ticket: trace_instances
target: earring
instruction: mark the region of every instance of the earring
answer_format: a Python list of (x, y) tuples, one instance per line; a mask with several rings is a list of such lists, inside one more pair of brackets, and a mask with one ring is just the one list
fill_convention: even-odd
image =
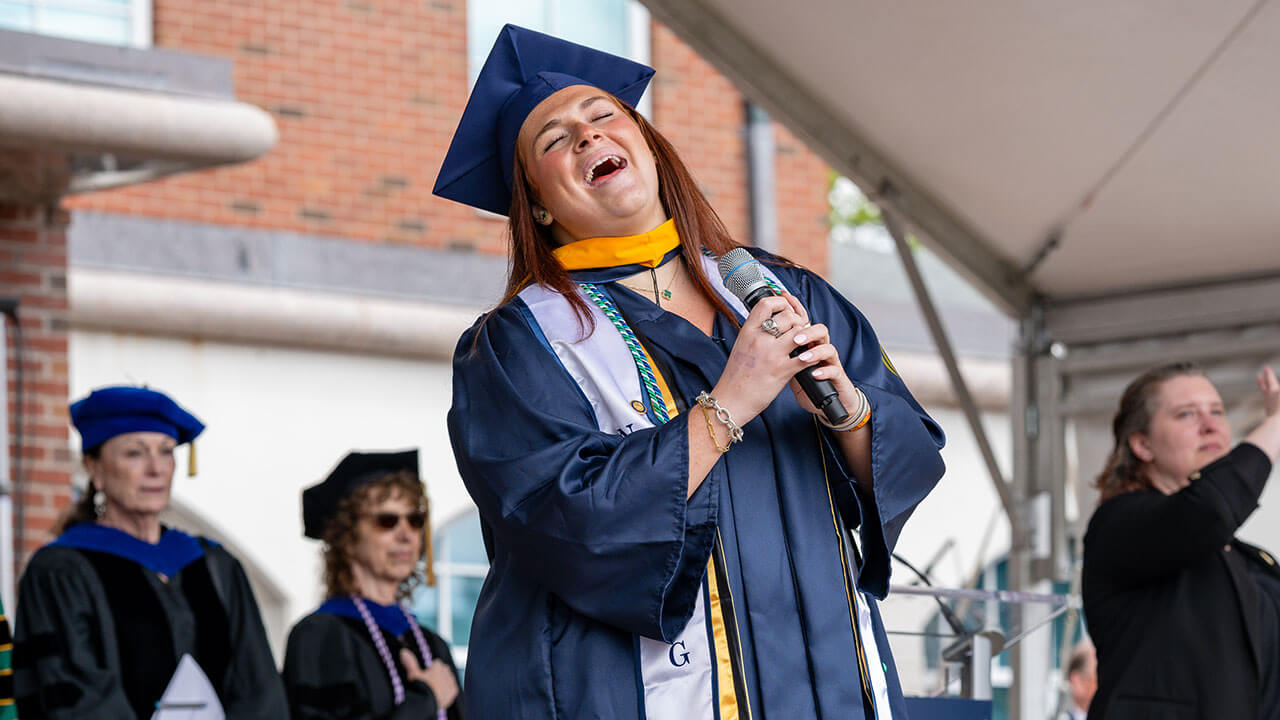
[(546, 225), (549, 217), (548, 212), (544, 209), (540, 209), (538, 217), (538, 222), (541, 224)]
[(96, 490), (93, 496), (93, 509), (96, 517), (101, 517), (105, 511), (105, 493), (100, 490)]

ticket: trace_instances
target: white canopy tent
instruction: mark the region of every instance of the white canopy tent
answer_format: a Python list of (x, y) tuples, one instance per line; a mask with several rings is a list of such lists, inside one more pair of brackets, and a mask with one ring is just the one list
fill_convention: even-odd
[[(924, 0), (643, 0), (652, 12), (843, 174), (855, 180), (887, 213), (910, 271), (903, 224), (1022, 325), (1014, 366), (1015, 470), (1004, 479), (992, 458), (988, 464), (1013, 528), (1010, 573), (1014, 589), (1032, 589), (1045, 580), (1071, 577), (1067, 519), (1068, 428), (1091, 469), (1107, 450), (1106, 420), (1125, 381), (1148, 365), (1186, 356), (1204, 363), (1230, 403), (1249, 394), (1252, 372), (1260, 362), (1280, 357), (1280, 256), (1274, 240), (1280, 229), (1280, 91), (1280, 4), (1261, 0), (1194, 2), (932, 2)], [(1033, 718), (1037, 700), (1024, 690), (1012, 709), (1015, 717)], [(1021, 656), (1015, 667), (1026, 681), (1046, 669)], [(952, 354), (941, 325), (934, 336), (945, 359)], [(926, 292), (920, 297), (927, 317), (932, 317)], [(1234, 411), (1247, 421), (1251, 406)]]

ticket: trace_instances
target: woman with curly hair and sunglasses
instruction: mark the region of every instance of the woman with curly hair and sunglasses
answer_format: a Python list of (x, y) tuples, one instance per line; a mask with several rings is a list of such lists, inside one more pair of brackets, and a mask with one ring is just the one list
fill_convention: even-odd
[(327, 601), (293, 628), (288, 641), (283, 675), (294, 720), (459, 720), (463, 717), (457, 673), (445, 640), (416, 622), (403, 603), (415, 587), (430, 578), (428, 504), (419, 475), (417, 450), (391, 453), (349, 453), (325, 480), (302, 493), (305, 536), (324, 541), (324, 574)]

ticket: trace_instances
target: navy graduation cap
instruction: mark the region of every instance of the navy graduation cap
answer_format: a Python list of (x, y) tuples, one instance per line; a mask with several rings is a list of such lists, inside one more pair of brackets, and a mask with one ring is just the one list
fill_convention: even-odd
[(439, 196), (502, 215), (509, 214), (516, 138), (525, 118), (540, 103), (558, 90), (582, 84), (602, 89), (635, 106), (655, 71), (646, 65), (510, 24), (503, 27), (478, 77), (432, 191)]
[(388, 474), (404, 470), (412, 472), (415, 477), (419, 476), (418, 449), (396, 452), (349, 452), (323, 481), (303, 491), (302, 500), (304, 536), (315, 539), (323, 539), (326, 525), (336, 512), (340, 502), (359, 486)]
[(82, 450), (91, 450), (117, 435), (133, 432), (160, 432), (174, 438), (180, 444), (190, 443), (205, 429), (204, 424), (163, 393), (143, 387), (113, 386), (95, 390), (88, 396), (72, 404), (69, 409), (72, 422), (82, 437)]

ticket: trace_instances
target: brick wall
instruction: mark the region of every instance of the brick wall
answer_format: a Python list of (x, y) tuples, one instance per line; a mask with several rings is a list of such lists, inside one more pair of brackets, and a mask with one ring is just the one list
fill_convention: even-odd
[(306, 2), (266, 3), (256, 0), (155, 0), (154, 39), (156, 46), (233, 59), (236, 97), (272, 112), (281, 133), (277, 147), (261, 160), (246, 165), (191, 174), (69, 201), (69, 207), (178, 218), (202, 222), (320, 233), (362, 241), (476, 248), (490, 252), (503, 251), (503, 223), (430, 195), (430, 188), (466, 99), (465, 0), (424, 0), (420, 2), (379, 2), (375, 0), (310, 0)]
[[(237, 98), (271, 111), (281, 131), (280, 144), (264, 158), (244, 166), (212, 170), (67, 200), (68, 207), (250, 227), (321, 233), (359, 241), (473, 249), (498, 255), (505, 251), (505, 223), (430, 194), (430, 188), (466, 99), (466, 0), (424, 0), (412, 3), (371, 0), (308, 0), (304, 2), (264, 3), (259, 0), (154, 0), (154, 37), (156, 46), (232, 59)], [(749, 242), (744, 101), (730, 83), (664, 27), (654, 24), (651, 54), (658, 71), (653, 88), (655, 121), (677, 146), (732, 233)], [(826, 230), (813, 224), (812, 205), (825, 202), (825, 171), (811, 154), (796, 143), (779, 142), (780, 210), (787, 223), (782, 251), (820, 269)]]
[(788, 131), (775, 123), (778, 218), (781, 252), (792, 260), (825, 275), (828, 270), (828, 211), (827, 192), (831, 169), (819, 157), (809, 150)]
[(651, 57), (656, 73), (651, 84), (654, 123), (674, 145), (731, 234), (741, 242), (750, 242), (750, 218), (748, 206), (748, 171), (746, 149), (746, 114), (744, 100), (731, 83), (666, 28), (655, 22), (651, 42)]
[(68, 391), (66, 253), (65, 232), (67, 213), (53, 207), (0, 205), (0, 295), (20, 297), (19, 315), (24, 337), (24, 438), (21, 450), (16, 443), (17, 380), (18, 360), (10, 327), (6, 371), (10, 457), (11, 469), (21, 453), (23, 488), (19, 501), (25, 509), (25, 534), (20, 552), (21, 560), (51, 539), (50, 529), (70, 503), (71, 475), (75, 465), (69, 447), (67, 407)]

